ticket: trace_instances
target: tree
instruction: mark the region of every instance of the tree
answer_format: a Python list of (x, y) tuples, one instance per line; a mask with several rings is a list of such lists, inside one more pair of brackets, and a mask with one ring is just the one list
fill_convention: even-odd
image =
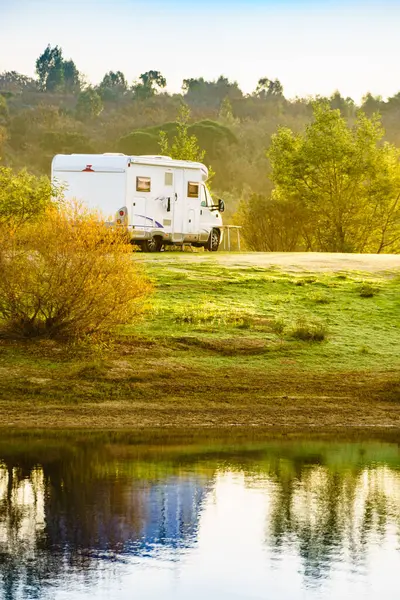
[(98, 92), (102, 99), (106, 101), (114, 101), (120, 96), (124, 95), (127, 90), (127, 82), (124, 75), (121, 71), (114, 72), (110, 71), (104, 75), (103, 79), (98, 87)]
[(9, 114), (7, 102), (5, 98), (0, 94), (0, 124), (5, 123), (8, 119)]
[[(307, 127), (304, 134), (296, 134), (287, 128), (281, 128), (274, 134), (268, 155), (272, 165), (272, 179), (276, 187), (274, 196), (293, 202), (301, 209), (304, 219), (301, 225), (304, 242), (308, 250), (343, 252), (382, 251), (384, 247), (393, 247), (396, 236), (393, 231), (398, 225), (398, 195), (400, 191), (399, 151), (387, 144), (380, 144), (384, 133), (378, 117), (369, 119), (361, 111), (353, 128), (349, 126), (338, 110), (332, 110), (327, 103), (314, 103), (314, 122)], [(378, 240), (379, 233), (385, 238), (384, 242)]]
[(7, 92), (13, 93), (20, 92), (27, 90), (33, 90), (37, 89), (37, 82), (33, 79), (21, 74), (14, 71), (6, 71), (0, 74), (0, 90)]
[(44, 51), (39, 57), (36, 62), (36, 72), (38, 76), (41, 89), (47, 91), (54, 91), (58, 88), (62, 87), (64, 79), (63, 65), (62, 50), (56, 45), (53, 49), (49, 44)]
[(238, 121), (234, 118), (232, 107), (232, 104), (229, 97), (225, 97), (221, 104), (219, 111), (219, 120), (223, 122), (224, 124), (228, 125), (232, 125), (237, 124)]
[(385, 103), (381, 96), (373, 96), (369, 91), (362, 99), (361, 109), (366, 115), (370, 117), (377, 113), (381, 113), (383, 108), (385, 107)]
[(71, 59), (67, 61), (63, 61), (64, 88), (66, 92), (73, 93), (79, 92), (81, 87), (81, 81), (80, 74), (75, 64)]
[(188, 160), (198, 162), (203, 162), (205, 155), (205, 151), (200, 149), (198, 145), (198, 141), (195, 135), (190, 135), (188, 132), (190, 115), (190, 111), (188, 107), (184, 105), (182, 106), (177, 119), (177, 132), (171, 144), (168, 141), (167, 135), (165, 131), (160, 132), (159, 142), (160, 150), (163, 155), (171, 156), (173, 159), (184, 160)]
[(211, 106), (216, 108), (220, 107), (225, 98), (232, 100), (240, 98), (244, 95), (239, 87), (237, 82), (231, 82), (225, 77), (221, 75), (217, 80), (207, 81), (202, 78), (194, 79), (196, 78), (185, 79), (182, 85), (182, 89), (185, 94), (185, 101), (189, 104), (196, 106)]
[[(181, 109), (178, 115), (177, 122), (177, 133), (170, 144), (166, 132), (160, 131), (159, 144), (160, 150), (163, 155), (170, 156), (174, 159), (182, 160), (186, 160), (203, 163), (205, 156), (205, 150), (200, 149), (196, 135), (190, 135), (188, 131), (190, 115), (190, 110), (186, 105), (182, 105)], [(209, 167), (209, 181), (210, 183), (215, 174), (211, 167)]]
[(380, 149), (376, 158), (374, 178), (371, 182), (370, 197), (372, 216), (367, 226), (370, 230), (370, 238), (366, 249), (377, 253), (386, 252), (400, 252), (400, 170), (399, 166), (400, 156), (400, 151), (392, 145), (386, 143)]
[(1, 162), (3, 148), (8, 138), (6, 129), (4, 127), (0, 126), (0, 160)]
[(39, 80), (39, 84), (42, 90), (49, 92), (64, 91), (72, 93), (79, 91), (81, 85), (79, 72), (75, 64), (72, 60), (64, 61), (62, 54), (62, 49), (56, 45), (53, 49), (49, 44), (44, 51), (39, 57), (36, 62), (36, 70)]
[(340, 93), (337, 89), (329, 99), (329, 104), (332, 109), (337, 109), (341, 111), (342, 115), (348, 117), (354, 114), (355, 110), (355, 104), (353, 100), (349, 97), (343, 98)]
[(79, 94), (76, 109), (76, 115), (79, 120), (83, 120), (95, 118), (102, 112), (103, 108), (103, 103), (101, 98), (95, 89), (90, 86), (83, 91)]
[(273, 97), (276, 98), (283, 98), (283, 87), (281, 83), (278, 79), (272, 80), (265, 77), (259, 79), (256, 90), (255, 91), (255, 95), (261, 98), (265, 99)]
[(11, 168), (5, 167), (0, 167), (0, 225), (7, 225), (14, 229), (26, 223), (26, 222), (35, 220), (40, 217), (52, 202), (52, 194), (53, 190), (50, 181), (47, 177), (37, 177), (29, 173), (25, 169), (15, 174)]
[(140, 82), (134, 85), (132, 89), (136, 98), (142, 100), (147, 99), (153, 96), (161, 89), (165, 88), (167, 84), (165, 77), (158, 71), (152, 70), (145, 73), (141, 74), (139, 78)]

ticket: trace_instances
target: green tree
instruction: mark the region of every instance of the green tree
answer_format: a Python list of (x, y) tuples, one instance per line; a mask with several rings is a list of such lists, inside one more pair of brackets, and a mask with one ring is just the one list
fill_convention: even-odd
[(102, 112), (103, 108), (103, 104), (102, 100), (100, 96), (94, 88), (88, 87), (83, 91), (79, 94), (76, 109), (76, 115), (79, 120), (91, 119), (96, 117)]
[(355, 111), (355, 104), (353, 100), (349, 97), (343, 98), (340, 93), (337, 89), (329, 99), (329, 104), (332, 109), (336, 109), (340, 110), (343, 116), (349, 117), (353, 115)]
[(264, 99), (273, 97), (275, 98), (279, 98), (283, 97), (283, 87), (281, 83), (278, 79), (272, 80), (265, 77), (259, 79), (256, 90), (255, 91), (255, 95), (259, 97)]
[(6, 129), (4, 127), (0, 126), (0, 163), (1, 161), (3, 148), (8, 138)]
[(37, 177), (29, 173), (25, 169), (15, 173), (11, 168), (5, 167), (0, 167), (0, 224), (15, 227), (20, 226), (28, 221), (32, 221), (40, 217), (52, 202), (52, 194), (55, 193), (47, 176)]
[[(361, 111), (353, 128), (349, 126), (338, 110), (332, 110), (327, 103), (314, 103), (314, 121), (306, 129), (305, 134), (296, 134), (288, 128), (280, 128), (274, 136), (268, 153), (272, 168), (272, 179), (276, 186), (274, 196), (295, 202), (303, 213), (302, 232), (306, 247), (310, 250), (344, 252), (381, 251), (394, 245), (393, 233), (398, 218), (397, 199), (399, 191), (399, 152), (392, 146), (380, 144), (384, 133), (378, 117), (369, 119)], [(386, 241), (377, 240), (379, 230)]]
[(190, 111), (188, 107), (183, 104), (177, 119), (177, 133), (173, 139), (172, 143), (169, 143), (166, 132), (162, 131), (160, 133), (159, 144), (161, 152), (164, 155), (170, 156), (174, 159), (183, 160), (188, 160), (198, 162), (203, 162), (205, 155), (205, 151), (199, 148), (198, 141), (195, 135), (190, 135), (188, 132), (190, 115)]
[(202, 78), (191, 78), (183, 80), (182, 88), (186, 102), (191, 105), (196, 106), (208, 106), (216, 108), (220, 107), (225, 98), (232, 100), (240, 98), (244, 95), (239, 87), (237, 82), (231, 82), (225, 77), (221, 75), (217, 80), (211, 81), (207, 81)]
[[(200, 149), (196, 135), (190, 135), (188, 131), (190, 116), (190, 109), (185, 105), (182, 106), (177, 119), (177, 133), (170, 144), (166, 132), (160, 131), (159, 145), (162, 154), (180, 160), (186, 160), (203, 163), (205, 156), (205, 150)], [(211, 167), (208, 167), (209, 173), (209, 181), (210, 183), (215, 174)]]
[(81, 88), (81, 79), (80, 74), (75, 64), (71, 59), (67, 61), (63, 61), (63, 67), (64, 87), (66, 92), (73, 93), (79, 92)]
[(232, 104), (229, 97), (225, 97), (221, 104), (219, 111), (219, 120), (227, 125), (233, 125), (238, 123), (233, 114)]
[(152, 70), (147, 72), (140, 75), (139, 80), (141, 80), (132, 87), (133, 92), (136, 99), (143, 100), (153, 97), (159, 90), (165, 88), (167, 84), (165, 77), (158, 71)]
[(7, 102), (5, 98), (0, 94), (0, 124), (4, 123), (8, 120), (9, 112)]
[(127, 83), (126, 79), (124, 75), (121, 71), (110, 71), (104, 75), (103, 79), (98, 87), (98, 92), (104, 101), (115, 101), (119, 97), (125, 94), (127, 90)]
[(381, 96), (374, 96), (368, 92), (362, 99), (361, 109), (366, 115), (370, 117), (377, 113), (381, 113), (385, 106), (385, 102), (383, 100)]
[(47, 91), (53, 92), (62, 87), (64, 82), (63, 61), (61, 48), (56, 45), (53, 49), (49, 44), (44, 51), (39, 57), (36, 62), (36, 72), (38, 76), (41, 89)]
[(62, 50), (58, 45), (52, 48), (49, 44), (44, 51), (39, 57), (36, 62), (36, 72), (38, 76), (41, 89), (48, 92), (57, 92), (64, 91), (72, 93), (76, 92), (80, 90), (80, 75), (75, 63), (71, 60), (65, 61), (62, 55)]

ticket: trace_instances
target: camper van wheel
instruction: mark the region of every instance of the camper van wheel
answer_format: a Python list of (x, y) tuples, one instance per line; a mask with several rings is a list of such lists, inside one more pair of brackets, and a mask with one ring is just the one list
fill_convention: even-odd
[(219, 246), (220, 240), (220, 234), (218, 230), (214, 228), (211, 232), (210, 236), (207, 243), (206, 249), (213, 252), (217, 251)]
[(145, 240), (142, 244), (142, 250), (145, 252), (157, 252), (161, 251), (162, 245), (162, 238), (159, 236), (153, 236), (150, 240)]

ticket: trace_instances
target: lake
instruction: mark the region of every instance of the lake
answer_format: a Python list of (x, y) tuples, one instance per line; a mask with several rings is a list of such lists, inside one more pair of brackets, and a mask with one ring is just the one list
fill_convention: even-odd
[(156, 440), (117, 434), (24, 435), (3, 435), (0, 444), (0, 596), (2, 600), (32, 599), (79, 600), (84, 598), (157, 600), (316, 599), (398, 599), (400, 595), (400, 450), (394, 434), (389, 440), (359, 441), (304, 439), (254, 439)]

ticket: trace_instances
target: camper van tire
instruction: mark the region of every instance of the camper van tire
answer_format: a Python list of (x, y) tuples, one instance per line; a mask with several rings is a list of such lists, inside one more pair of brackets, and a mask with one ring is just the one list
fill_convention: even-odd
[(142, 251), (145, 252), (160, 252), (162, 248), (163, 242), (162, 238), (159, 236), (154, 236), (148, 240), (143, 241), (141, 245)]
[(206, 247), (207, 250), (214, 252), (218, 250), (220, 241), (220, 234), (219, 230), (215, 229), (212, 229)]

